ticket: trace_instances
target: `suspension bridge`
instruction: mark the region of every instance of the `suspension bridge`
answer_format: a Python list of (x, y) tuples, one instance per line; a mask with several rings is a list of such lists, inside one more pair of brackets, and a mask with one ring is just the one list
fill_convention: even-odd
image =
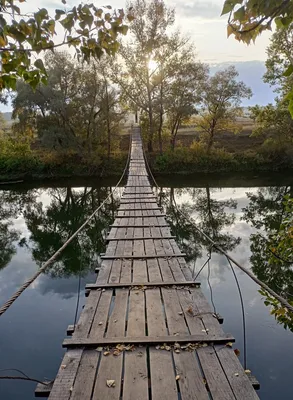
[(234, 337), (222, 330), (218, 317), (211, 309), (200, 288), (200, 283), (192, 279), (192, 275), (171, 231), (150, 184), (145, 162), (139, 128), (134, 128), (132, 136), (128, 176), (116, 218), (107, 237), (108, 244), (99, 269), (96, 282), (86, 285), (87, 301), (76, 325), (69, 328), (70, 338), (64, 339), (63, 346), (67, 349), (54, 382), (50, 385), (37, 385), (36, 396), (47, 397), (51, 400), (179, 400), (195, 399), (252, 400), (259, 399), (249, 376), (244, 370), (233, 350)]

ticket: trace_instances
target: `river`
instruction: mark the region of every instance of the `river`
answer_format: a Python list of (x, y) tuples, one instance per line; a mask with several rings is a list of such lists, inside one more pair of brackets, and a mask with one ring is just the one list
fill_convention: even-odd
[[(282, 174), (265, 176), (236, 177), (230, 176), (200, 176), (160, 179), (158, 195), (183, 251), (187, 253), (190, 267), (196, 275), (205, 262), (211, 249), (208, 242), (190, 225), (190, 216), (195, 219), (199, 227), (211, 236), (238, 261), (268, 283), (279, 293), (293, 293), (293, 276), (292, 265), (284, 264), (278, 259), (274, 268), (268, 261), (268, 241), (272, 232), (277, 229), (283, 216), (283, 197), (293, 195), (293, 178)], [(95, 282), (95, 270), (99, 255), (105, 248), (104, 237), (117, 209), (123, 188), (119, 188), (91, 225), (67, 248), (51, 269), (36, 280), (0, 319), (0, 375), (19, 375), (17, 371), (2, 371), (8, 369), (17, 369), (36, 379), (54, 379), (63, 355), (62, 343), (68, 325), (74, 322), (77, 303), (79, 278), (81, 274), (79, 313), (85, 301), (83, 289), (86, 283)], [(4, 302), (16, 289), (42, 265), (85, 220), (112, 190), (115, 181), (72, 180), (66, 181), (2, 187), (0, 191), (0, 305)], [(290, 329), (276, 321), (257, 286), (250, 278), (236, 268), (236, 274), (244, 301), (247, 350), (247, 367), (260, 382), (262, 388), (257, 392), (262, 400), (293, 399), (293, 390), (290, 382), (293, 369), (293, 335)], [(236, 282), (227, 260), (221, 255), (212, 251), (209, 270), (207, 264), (199, 276), (205, 294), (210, 301), (211, 294), (216, 311), (224, 317), (224, 330), (236, 338), (236, 348), (240, 350), (240, 361), (244, 362), (242, 312)], [(4, 400), (33, 400), (35, 383), (17, 380), (0, 380), (0, 398)], [(183, 214), (177, 212), (179, 207)]]

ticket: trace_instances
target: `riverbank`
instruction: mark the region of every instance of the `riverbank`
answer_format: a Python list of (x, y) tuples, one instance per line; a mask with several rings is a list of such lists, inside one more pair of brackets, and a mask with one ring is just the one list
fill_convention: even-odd
[[(147, 156), (152, 170), (157, 176), (180, 175), (188, 175), (198, 173), (219, 173), (250, 172), (254, 173), (263, 172), (289, 171), (293, 169), (293, 158), (283, 152), (254, 152), (250, 150), (240, 153), (230, 153), (222, 149), (215, 149), (209, 154), (198, 148), (191, 148), (179, 147), (173, 151), (165, 151), (163, 155), (156, 153)], [(77, 177), (112, 177), (121, 176), (127, 160), (127, 151), (120, 151), (111, 155), (110, 160), (97, 154), (90, 156), (73, 153), (43, 153), (31, 152), (19, 154), (0, 155), (0, 182), (19, 180), (35, 180)]]

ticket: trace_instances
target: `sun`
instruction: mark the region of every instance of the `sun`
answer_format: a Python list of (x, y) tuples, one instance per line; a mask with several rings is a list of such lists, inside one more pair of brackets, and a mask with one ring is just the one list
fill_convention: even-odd
[(150, 72), (154, 72), (157, 68), (158, 67), (158, 63), (155, 60), (151, 59), (150, 58), (148, 65), (148, 67)]

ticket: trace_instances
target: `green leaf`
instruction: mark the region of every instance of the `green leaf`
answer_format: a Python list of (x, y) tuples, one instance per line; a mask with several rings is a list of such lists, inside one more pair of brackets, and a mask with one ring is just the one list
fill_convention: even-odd
[(240, 21), (240, 22), (244, 20), (245, 18), (245, 7), (243, 6), (239, 8), (234, 14), (234, 19)]
[(291, 64), (283, 74), (283, 76), (287, 77), (291, 75), (293, 72), (293, 65)]
[(37, 59), (34, 64), (36, 68), (37, 68), (43, 72), (44, 73), (46, 73), (45, 67), (42, 60), (41, 59)]
[(121, 29), (121, 33), (124, 35), (126, 35), (128, 31), (128, 26), (126, 25), (122, 25), (120, 29)]
[(289, 102), (289, 104), (288, 109), (290, 113), (292, 118), (293, 118), (293, 102), (292, 98)]
[(244, 0), (226, 0), (223, 7), (222, 11), (221, 16), (225, 14), (230, 13), (234, 8), (236, 4), (242, 4), (242, 1)]
[(56, 16), (55, 14), (55, 20), (59, 20), (62, 14), (63, 16), (65, 13), (65, 11), (58, 9), (56, 9), (55, 12)]

